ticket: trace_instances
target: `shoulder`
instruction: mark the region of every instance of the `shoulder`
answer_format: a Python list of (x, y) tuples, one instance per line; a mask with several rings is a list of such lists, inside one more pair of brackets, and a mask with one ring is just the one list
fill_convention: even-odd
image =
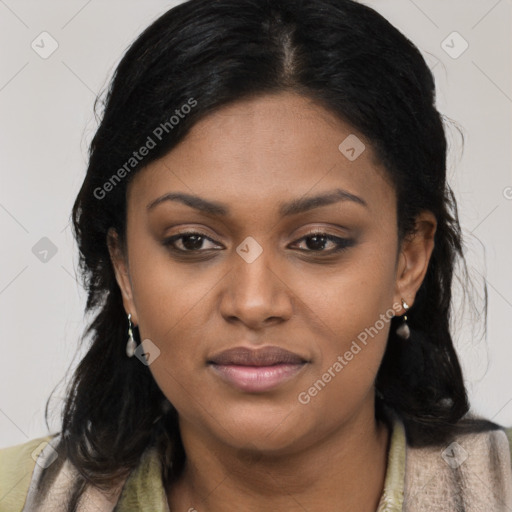
[(432, 510), (446, 511), (451, 510), (501, 510), (504, 505), (512, 509), (512, 429), (495, 425), (469, 432), (461, 431), (443, 445), (420, 447), (407, 446), (405, 484), (404, 509), (420, 512)]
[[(59, 448), (62, 436), (58, 433), (33, 439), (21, 444), (0, 449), (0, 512), (48, 511), (72, 509), (75, 492), (81, 488), (84, 482), (78, 470), (63, 454), (63, 450)], [(141, 508), (156, 492), (146, 493), (147, 489), (143, 484), (159, 475), (158, 458), (156, 452), (149, 450), (144, 454), (135, 471), (137, 478), (131, 478), (131, 489), (126, 490), (129, 505), (135, 499), (133, 508), (115, 508), (125, 483), (126, 479), (106, 490), (90, 485), (84, 485), (76, 505), (82, 512), (91, 512), (119, 510), (164, 510), (164, 508)], [(47, 487), (41, 488), (37, 485), (50, 465), (52, 469)]]
[(24, 443), (3, 448), (0, 448), (0, 512), (17, 512), (23, 509), (36, 463), (38, 457), (49, 442), (56, 435), (49, 435), (32, 439)]

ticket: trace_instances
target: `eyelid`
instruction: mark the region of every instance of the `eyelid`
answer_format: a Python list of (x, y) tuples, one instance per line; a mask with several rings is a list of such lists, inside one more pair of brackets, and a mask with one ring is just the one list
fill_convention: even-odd
[[(344, 236), (340, 234), (332, 234), (327, 227), (316, 227), (310, 228), (310, 230), (303, 234), (298, 238), (294, 238), (294, 242), (299, 241), (307, 237), (317, 235), (331, 236), (331, 237), (339, 239), (349, 239)], [(211, 236), (207, 234), (199, 228), (183, 228), (183, 229), (172, 235), (166, 238), (167, 240), (181, 236), (192, 235), (198, 235), (207, 239), (214, 243), (221, 244)]]
[(327, 256), (333, 254), (339, 253), (346, 249), (355, 245), (355, 239), (351, 238), (342, 237), (342, 236), (333, 235), (324, 230), (318, 230), (309, 232), (292, 243), (292, 246), (297, 244), (309, 238), (316, 236), (321, 236), (325, 238), (336, 246), (334, 248), (329, 250), (317, 251), (305, 249), (298, 249), (299, 251), (313, 255), (317, 254), (321, 256), (323, 255)]
[[(165, 238), (162, 242), (164, 246), (168, 246), (172, 247), (173, 242), (183, 237), (188, 236), (197, 235), (211, 242), (216, 245), (220, 245), (217, 241), (208, 235), (198, 230), (189, 229), (174, 234), (170, 236)], [(205, 249), (193, 251), (188, 251), (177, 249), (174, 250), (184, 253), (195, 253), (206, 252)], [(212, 250), (211, 248), (207, 250)]]
[[(331, 234), (326, 228), (315, 227), (292, 242), (292, 246), (297, 244), (309, 238), (316, 236), (322, 236), (335, 245), (335, 248), (328, 250), (322, 250), (318, 251), (305, 249), (298, 249), (299, 252), (321, 255), (329, 255), (341, 252), (355, 244), (355, 239)], [(188, 250), (178, 249), (173, 246), (174, 242), (184, 237), (196, 235), (217, 245), (220, 243), (199, 230), (194, 230), (190, 228), (184, 230), (164, 239), (162, 244), (176, 253), (196, 255), (217, 249), (206, 249)]]

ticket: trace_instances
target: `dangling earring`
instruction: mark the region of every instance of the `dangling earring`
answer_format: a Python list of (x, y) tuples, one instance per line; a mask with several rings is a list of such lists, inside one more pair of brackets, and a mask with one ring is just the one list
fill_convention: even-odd
[(131, 314), (128, 314), (128, 321), (129, 325), (128, 332), (129, 336), (126, 347), (126, 353), (128, 357), (132, 357), (134, 355), (136, 347), (136, 343), (133, 336), (132, 326), (131, 319)]
[(396, 330), (396, 334), (402, 338), (405, 339), (409, 339), (410, 335), (410, 329), (407, 323), (407, 318), (406, 314), (409, 307), (407, 303), (405, 302), (403, 298), (401, 298), (402, 305), (403, 307), (406, 311), (403, 316), (403, 322)]

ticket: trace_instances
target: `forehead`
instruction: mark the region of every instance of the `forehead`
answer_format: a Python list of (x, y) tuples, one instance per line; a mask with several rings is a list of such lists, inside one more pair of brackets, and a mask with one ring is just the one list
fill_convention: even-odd
[(211, 199), (223, 198), (223, 202), (241, 206), (248, 205), (278, 204), (285, 200), (318, 193), (335, 188), (341, 188), (365, 199), (370, 209), (377, 213), (390, 204), (394, 206), (394, 192), (385, 170), (376, 159), (370, 143), (350, 126), (308, 98), (292, 93), (281, 93), (239, 101), (212, 112), (195, 124), (185, 138), (173, 150), (138, 173), (130, 185), (135, 193), (129, 192), (129, 201), (140, 207), (166, 192), (179, 191)]

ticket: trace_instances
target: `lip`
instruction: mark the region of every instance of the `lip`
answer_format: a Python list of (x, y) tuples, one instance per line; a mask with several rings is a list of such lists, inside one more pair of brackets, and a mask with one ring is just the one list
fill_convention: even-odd
[(252, 349), (245, 347), (237, 347), (220, 352), (206, 361), (215, 373), (226, 382), (243, 391), (250, 392), (264, 392), (272, 389), (296, 376), (309, 361), (297, 354), (276, 346), (270, 346), (257, 349)]
[(257, 349), (253, 349), (241, 346), (218, 352), (210, 358), (206, 362), (221, 365), (261, 366), (271, 366), (277, 364), (301, 364), (307, 362), (306, 359), (295, 353), (277, 346), (268, 346)]

